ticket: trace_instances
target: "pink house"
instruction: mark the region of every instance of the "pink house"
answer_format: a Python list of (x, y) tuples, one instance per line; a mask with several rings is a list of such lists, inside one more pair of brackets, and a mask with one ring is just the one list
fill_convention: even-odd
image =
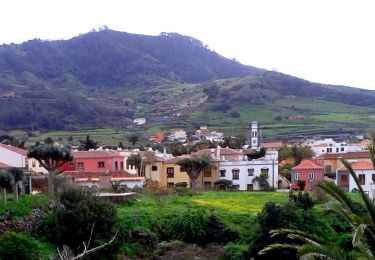
[(113, 171), (124, 170), (124, 156), (120, 155), (120, 153), (116, 151), (110, 150), (96, 150), (94, 151), (74, 151), (72, 154), (74, 159), (72, 163), (75, 167), (75, 170), (79, 171), (92, 172), (100, 172)]
[(302, 180), (306, 182), (305, 190), (307, 190), (308, 191), (312, 189), (312, 185), (315, 181), (319, 180), (323, 180), (324, 174), (324, 169), (320, 165), (318, 162), (309, 160), (303, 160), (300, 164), (292, 168), (291, 179), (292, 186), (293, 188), (297, 186), (297, 184), (298, 180)]

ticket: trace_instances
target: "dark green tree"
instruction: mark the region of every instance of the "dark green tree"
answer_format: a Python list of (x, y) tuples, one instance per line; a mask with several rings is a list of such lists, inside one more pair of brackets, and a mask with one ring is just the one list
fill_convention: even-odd
[(16, 199), (17, 203), (19, 200), (19, 189), (20, 181), (24, 180), (23, 179), (24, 173), (22, 169), (18, 168), (11, 168), (6, 171), (12, 176), (13, 180), (13, 184), (14, 192)]
[(138, 171), (138, 175), (140, 176), (141, 174), (142, 162), (142, 158), (140, 154), (131, 154), (127, 159), (127, 163), (130, 165), (134, 166)]
[(260, 190), (265, 191), (263, 190), (268, 190), (270, 187), (268, 180), (268, 173), (264, 172), (263, 171), (260, 175), (255, 177), (252, 181), (254, 183), (258, 183)]
[(4, 171), (0, 171), (0, 186), (2, 189), (4, 204), (7, 205), (7, 189), (12, 186), (13, 182), (13, 178), (9, 172), (2, 170)]
[(131, 148), (134, 149), (135, 144), (139, 142), (140, 140), (140, 135), (135, 133), (136, 134), (131, 134), (127, 139), (130, 144), (131, 144)]
[(35, 158), (39, 163), (43, 167), (48, 171), (48, 191), (50, 195), (53, 195), (55, 191), (55, 186), (54, 184), (55, 180), (55, 176), (61, 173), (60, 167), (64, 164), (68, 162), (73, 160), (71, 153), (69, 148), (65, 147), (61, 147), (53, 144), (48, 144), (42, 143), (44, 144), (35, 144), (29, 148), (27, 156), (30, 158)]
[(201, 156), (195, 156), (184, 158), (178, 161), (177, 164), (181, 166), (185, 170), (189, 177), (191, 181), (191, 186), (192, 190), (195, 190), (197, 185), (197, 180), (201, 173), (203, 169), (210, 166), (211, 158), (207, 155), (203, 155)]
[(79, 150), (84, 151), (89, 151), (91, 149), (97, 149), (98, 145), (98, 143), (92, 140), (89, 135), (87, 135), (85, 140), (80, 140), (80, 145)]

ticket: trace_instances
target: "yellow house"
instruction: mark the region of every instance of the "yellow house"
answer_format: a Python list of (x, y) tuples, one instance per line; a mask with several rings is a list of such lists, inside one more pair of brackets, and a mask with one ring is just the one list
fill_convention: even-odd
[[(154, 181), (158, 181), (160, 187), (174, 187), (177, 185), (185, 185), (186, 187), (190, 187), (190, 179), (188, 175), (181, 166), (177, 164), (178, 161), (184, 158), (192, 156), (193, 155), (185, 155), (176, 157), (165, 160), (158, 158), (151, 164), (146, 166), (146, 172), (145, 177)], [(218, 169), (218, 161), (215, 159), (211, 159), (211, 166), (203, 170), (198, 179), (197, 183), (197, 187), (200, 188), (209, 189), (214, 188), (214, 183), (219, 180)]]

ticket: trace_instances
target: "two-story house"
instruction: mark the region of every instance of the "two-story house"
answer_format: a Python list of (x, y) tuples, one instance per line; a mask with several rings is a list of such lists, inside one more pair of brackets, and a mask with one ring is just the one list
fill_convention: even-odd
[(291, 183), (293, 188), (297, 188), (297, 182), (300, 180), (305, 181), (305, 190), (309, 190), (308, 191), (312, 190), (314, 182), (323, 180), (324, 176), (324, 168), (321, 166), (319, 161), (306, 159), (307, 160), (304, 160), (298, 165), (292, 168), (291, 177)]

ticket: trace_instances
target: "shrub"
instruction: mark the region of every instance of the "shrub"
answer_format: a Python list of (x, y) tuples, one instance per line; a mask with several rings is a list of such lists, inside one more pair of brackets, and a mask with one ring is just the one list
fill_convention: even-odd
[(233, 182), (230, 180), (222, 179), (217, 181), (216, 180), (215, 185), (218, 185), (220, 189), (224, 188), (226, 190), (230, 188), (232, 186)]
[[(59, 247), (66, 245), (70, 247), (74, 253), (81, 252), (82, 242), (87, 242), (90, 236), (91, 229), (93, 229), (91, 244), (94, 247), (107, 241), (115, 234), (118, 223), (116, 209), (113, 204), (99, 197), (95, 196), (88, 190), (75, 187), (67, 187), (59, 195), (59, 200), (56, 207), (53, 212), (46, 217), (38, 229), (41, 235)], [(100, 254), (108, 248), (115, 253), (116, 244), (114, 243), (99, 252)]]
[(236, 260), (240, 260), (245, 259), (245, 254), (248, 248), (248, 245), (244, 244), (238, 244), (230, 242), (224, 248), (224, 259)]
[(190, 243), (196, 243), (200, 245), (204, 245), (211, 242), (222, 243), (224, 244), (233, 239), (239, 238), (237, 232), (230, 229), (225, 226), (220, 220), (216, 214), (210, 213), (203, 209), (191, 210), (193, 209), (189, 209), (185, 211), (180, 211), (173, 214), (167, 216), (166, 226), (166, 230), (169, 235), (174, 239), (181, 240)]
[(35, 239), (29, 235), (24, 233), (9, 232), (9, 231), (0, 236), (0, 259), (15, 260), (21, 259), (28, 260), (34, 260), (41, 259), (43, 253), (42, 252), (40, 243)]
[(229, 115), (233, 118), (239, 118), (241, 116), (239, 112), (237, 111), (231, 111)]

